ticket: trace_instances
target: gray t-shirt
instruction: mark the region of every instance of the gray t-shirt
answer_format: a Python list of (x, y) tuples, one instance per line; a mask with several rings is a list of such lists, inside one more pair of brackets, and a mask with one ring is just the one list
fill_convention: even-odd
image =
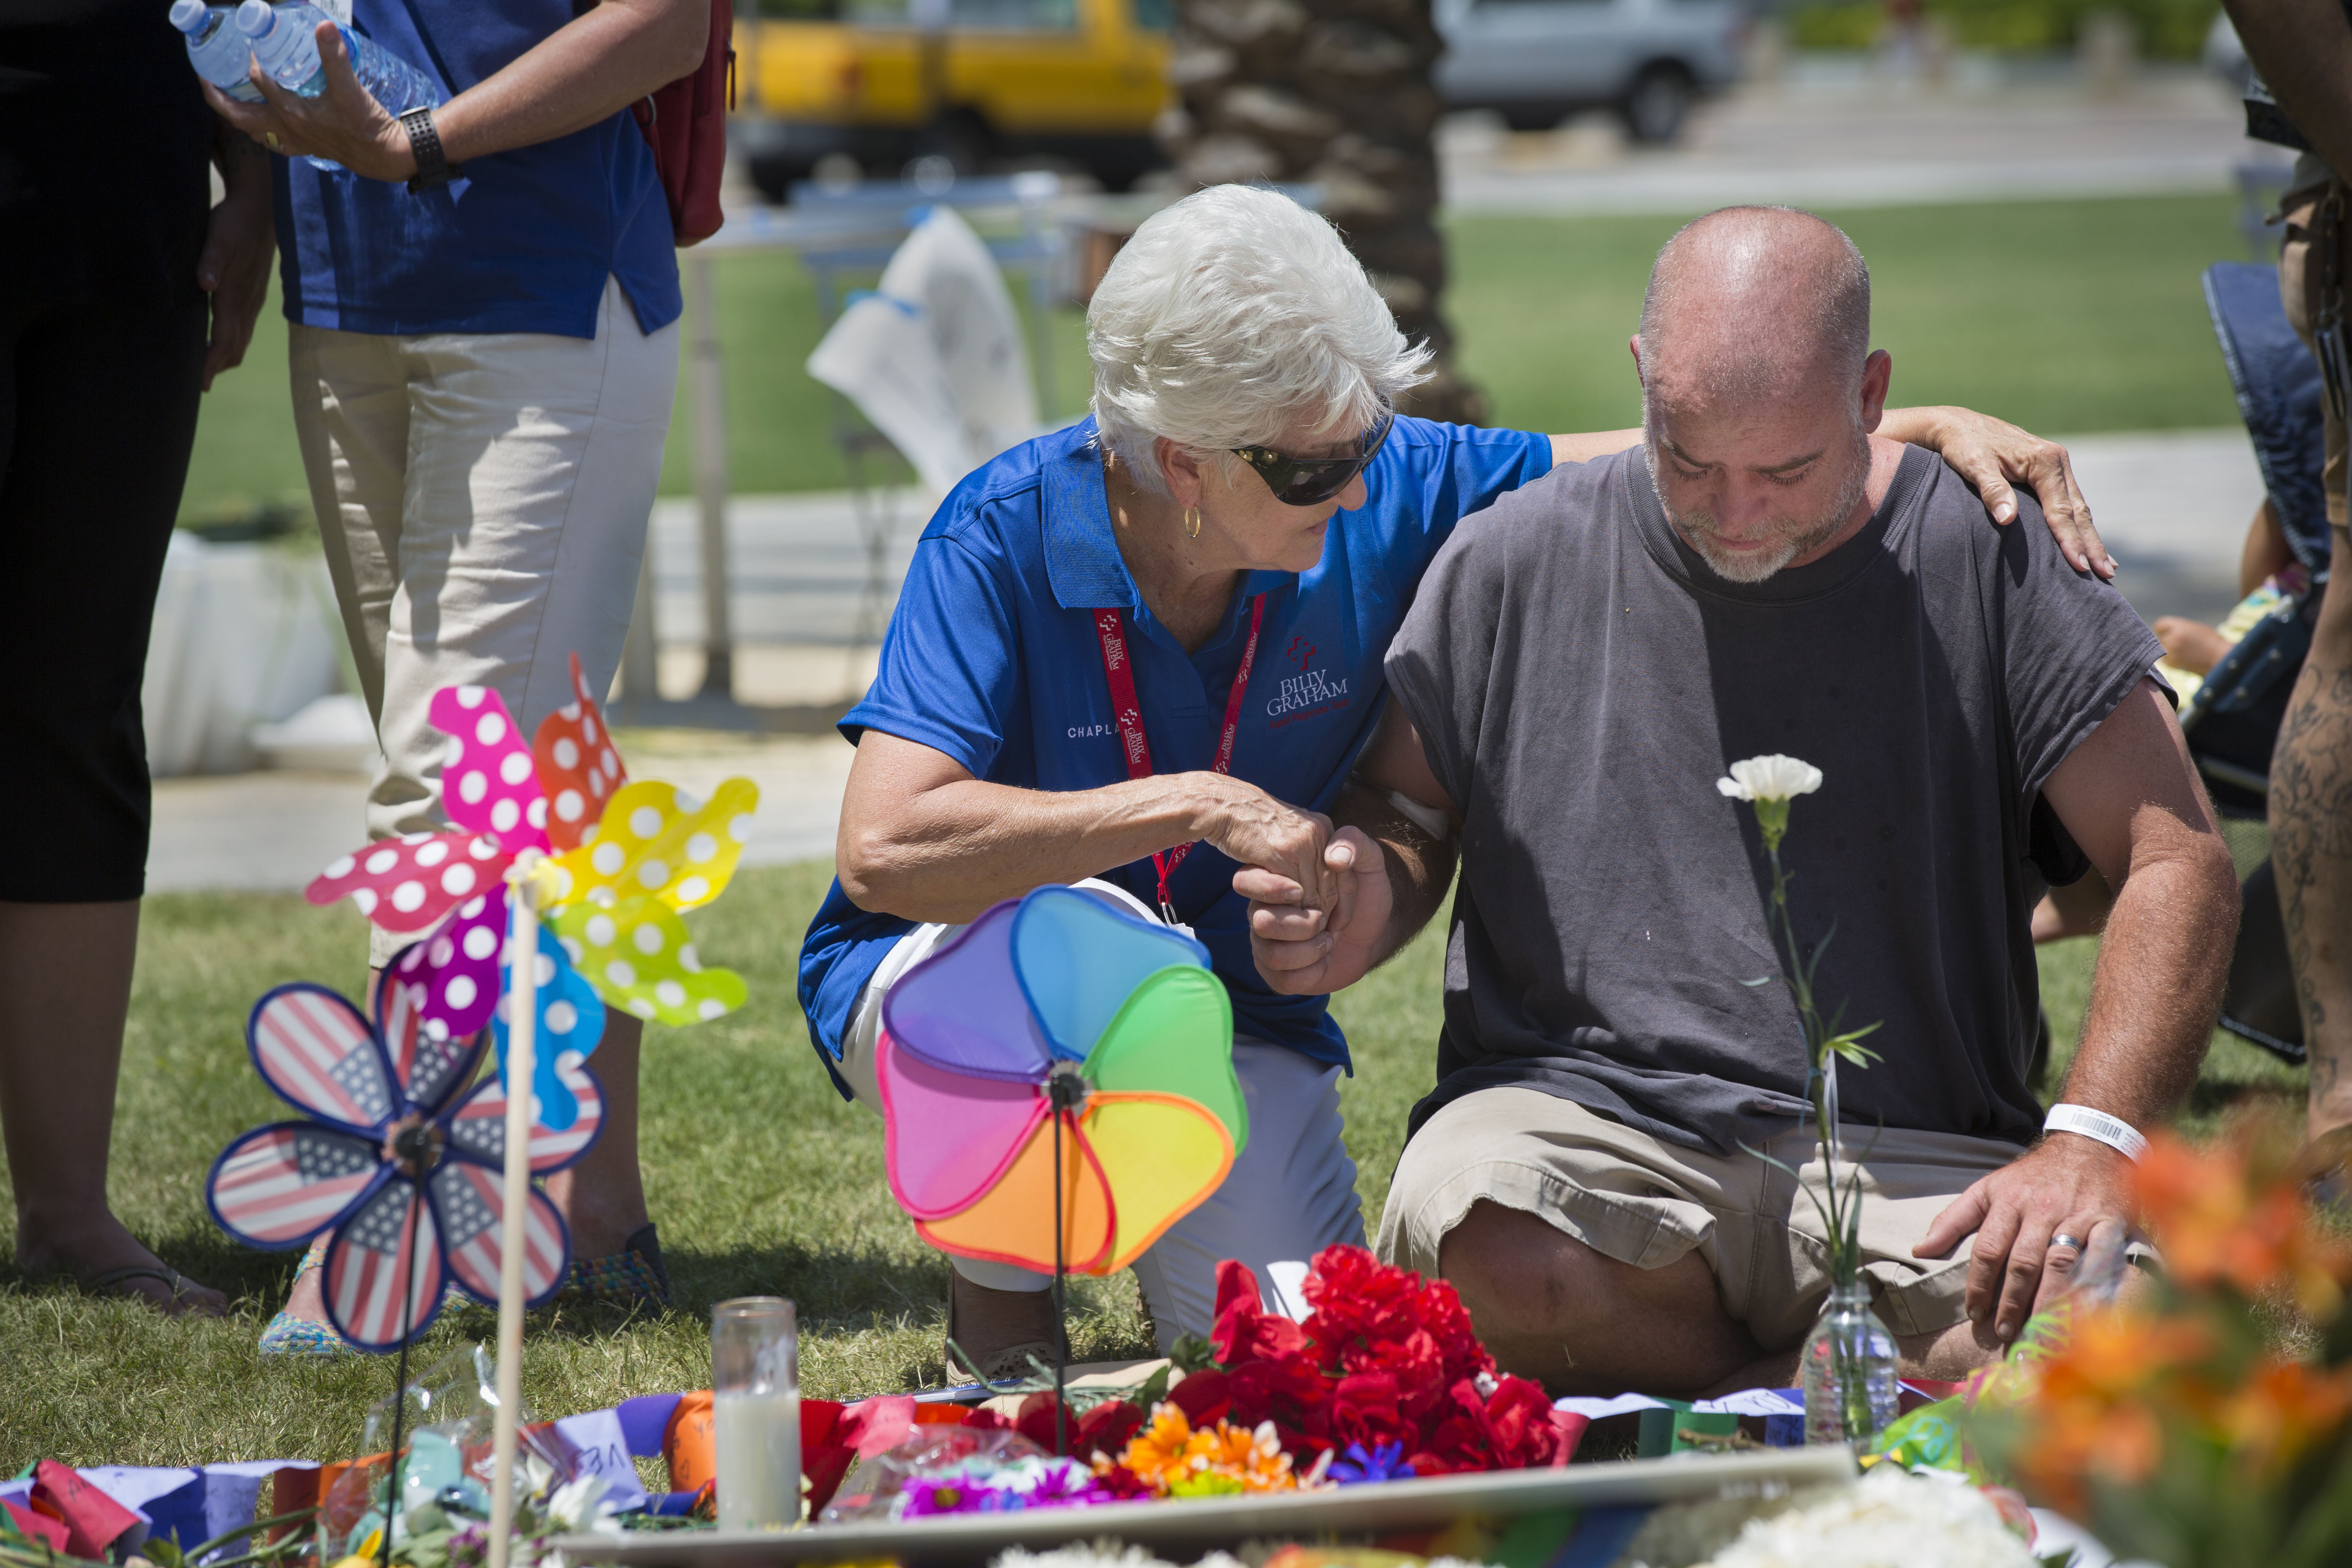
[(1639, 449), (1550, 472), (1462, 522), (1430, 568), (1385, 667), (1438, 779), (1465, 814), (1461, 877), (1450, 930), (1437, 1089), (1415, 1110), (1413, 1126), (1461, 1094), (1504, 1084), (1547, 1089), (1673, 1142), (1730, 1152), (1800, 1116), (1806, 1062), (1788, 988), (1740, 983), (1780, 971), (1765, 913), (1770, 876), (1749, 807), (1717, 792), (1730, 761), (1782, 752), (1820, 766), (1826, 783), (1795, 803), (1782, 854), (1801, 944), (1836, 931), (1815, 981), (1822, 1011), (1883, 1026), (1867, 1042), (1884, 1060), (1840, 1073), (1846, 1121), (2027, 1142), (2041, 1120), (2026, 1080), (2039, 988), (2029, 917), (2046, 884), (2074, 880), (2086, 864), (2039, 794), (2059, 763), (2149, 671), (2162, 649), (2116, 591), (2068, 567), (2029, 497), (2013, 524), (1996, 528), (1966, 484), (1926, 449), (1906, 450), (1885, 502), (1860, 533), (1822, 560), (1746, 586), (1717, 577), (1667, 525)]

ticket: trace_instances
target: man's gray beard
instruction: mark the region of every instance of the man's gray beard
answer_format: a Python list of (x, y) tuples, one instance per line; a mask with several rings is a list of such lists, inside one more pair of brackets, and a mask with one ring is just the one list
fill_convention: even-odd
[(1821, 520), (1808, 524), (1771, 551), (1730, 552), (1720, 550), (1715, 542), (1716, 518), (1704, 511), (1676, 511), (1658, 481), (1655, 446), (1644, 444), (1654, 489), (1663, 510), (1684, 539), (1716, 574), (1729, 582), (1745, 585), (1763, 582), (1836, 535), (1864, 495), (1870, 471), (1870, 451), (1867, 433), (1858, 431), (1853, 468), (1836, 501)]

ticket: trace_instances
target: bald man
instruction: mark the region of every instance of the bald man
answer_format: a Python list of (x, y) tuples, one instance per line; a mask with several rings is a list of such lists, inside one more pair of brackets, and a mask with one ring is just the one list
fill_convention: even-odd
[[(1380, 1227), (1386, 1257), (1454, 1280), (1498, 1361), (1563, 1393), (1695, 1394), (1794, 1382), (1795, 1350), (1824, 1305), (1823, 1235), (1811, 1204), (1751, 1149), (1770, 1152), (1820, 1191), (1801, 1033), (1788, 987), (1748, 984), (1780, 968), (1766, 916), (1770, 878), (1749, 810), (1715, 789), (1732, 760), (1784, 752), (1820, 766), (1826, 783), (1795, 805), (1784, 848), (1795, 931), (1807, 949), (1837, 931), (1813, 982), (1824, 1009), (1869, 1024), (1879, 1061), (1842, 1073), (1845, 1149), (1864, 1160), (1864, 1274), (1910, 1374), (1952, 1378), (1992, 1357), (2084, 1258), (2122, 1252), (2131, 1226), (2129, 1132), (2160, 1123), (2191, 1085), (2215, 1015), (2239, 901), (2230, 860), (2152, 665), (2162, 650), (2115, 590), (2067, 563), (2042, 527), (1998, 528), (1976, 495), (1928, 452), (1877, 437), (1892, 362), (1869, 347), (1869, 272), (1845, 235), (1809, 214), (1743, 207), (1698, 219), (1661, 251), (1633, 349), (1645, 399), (1643, 447), (1553, 471), (1465, 521), (1434, 560), (1385, 665), (1394, 695), (1329, 852), (1344, 895), (1328, 918), (1272, 873), (1246, 871), (1259, 967), (1283, 989), (1336, 991), (1391, 953), (1431, 917), (1460, 847), (1435, 1090), (1418, 1106)], [(2120, 889), (2063, 1100), (2105, 1118), (2105, 1135), (2050, 1131), (2027, 1079), (2038, 992), (2029, 914), (2043, 890), (2091, 867)]]

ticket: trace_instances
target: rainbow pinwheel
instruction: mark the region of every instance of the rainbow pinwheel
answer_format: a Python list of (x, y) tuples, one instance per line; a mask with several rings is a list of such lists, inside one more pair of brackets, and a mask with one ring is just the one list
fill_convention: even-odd
[(315, 905), (348, 896), (382, 930), (425, 934), (390, 964), (428, 1028), (458, 1038), (495, 1026), (503, 1059), (504, 936), (509, 923), (508, 868), (529, 849), (550, 855), (538, 967), (541, 1040), (533, 1087), (544, 1125), (561, 1129), (571, 1111), (561, 1067), (567, 1055), (593, 1052), (604, 1023), (595, 997), (643, 1018), (679, 1026), (720, 1016), (740, 1005), (747, 992), (738, 974), (703, 966), (678, 912), (711, 902), (725, 887), (740, 857), (759, 792), (748, 779), (727, 779), (706, 804), (659, 782), (629, 782), (574, 655), (571, 664), (575, 700), (546, 718), (530, 747), (498, 694), (483, 687), (447, 687), (434, 695), (430, 721), (450, 737), (443, 772), (443, 805), (456, 831), (411, 835), (336, 860), (305, 891)]
[[(1246, 1107), (1233, 1066), (1231, 1005), (1200, 943), (1076, 889), (1055, 885), (990, 908), (955, 940), (908, 972), (887, 994), (876, 1053), (886, 1124), (886, 1167), (893, 1193), (927, 1240), (949, 1252), (1037, 1269), (1105, 1275), (1125, 1267), (1218, 1187), (1247, 1138)], [(1062, 1180), (1058, 1204), (1054, 1176), (1057, 1142)], [(1055, 1212), (1063, 1228), (1057, 1260)], [(1051, 1110), (1057, 1089), (1066, 1110)]]
[[(404, 1346), (436, 1320), (448, 1283), (486, 1303), (497, 1303), (500, 1272), (507, 1096), (495, 1076), (470, 1087), (485, 1038), (438, 1035), (425, 1026), (406, 989), (387, 974), (374, 998), (381, 1028), (340, 994), (309, 983), (278, 987), (257, 1004), (247, 1028), (251, 1057), (265, 1083), (308, 1119), (263, 1126), (233, 1141), (207, 1176), (206, 1199), (215, 1222), (235, 1239), (262, 1249), (293, 1248), (331, 1229), (321, 1285), (332, 1327), (355, 1347), (378, 1352)], [(533, 1131), (527, 1152), (533, 1177), (562, 1169), (584, 1155), (601, 1129), (603, 1105), (597, 1080), (573, 1059), (562, 1071), (575, 1119), (562, 1131)], [(527, 1214), (524, 1289), (532, 1305), (551, 1297), (565, 1279), (569, 1234), (554, 1205), (534, 1184)]]

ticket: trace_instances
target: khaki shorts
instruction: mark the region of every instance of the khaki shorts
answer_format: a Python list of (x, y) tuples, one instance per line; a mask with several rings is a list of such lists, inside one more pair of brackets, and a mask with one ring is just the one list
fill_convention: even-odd
[[(1567, 1100), (1532, 1089), (1498, 1088), (1469, 1094), (1439, 1110), (1410, 1142), (1398, 1166), (1382, 1216), (1378, 1246), (1381, 1258), (1425, 1274), (1436, 1274), (1442, 1240), (1480, 1199), (1538, 1215), (1573, 1238), (1622, 1263), (1654, 1269), (1696, 1250), (1715, 1274), (1726, 1309), (1767, 1351), (1794, 1347), (1817, 1320), (1827, 1294), (1825, 1227), (1789, 1175), (1744, 1151), (1726, 1156), (1664, 1142)], [(1850, 1131), (1849, 1159), (1876, 1137), (1864, 1170), (1861, 1239), (1875, 1310), (1897, 1336), (1933, 1334), (1963, 1321), (1969, 1237), (1944, 1261), (1914, 1259), (1910, 1249), (1949, 1201), (2022, 1152), (2015, 1144), (1951, 1134), (1890, 1129)], [(1806, 1185), (1820, 1194), (1824, 1175), (1810, 1126), (1773, 1137), (1765, 1151), (1800, 1170)]]

